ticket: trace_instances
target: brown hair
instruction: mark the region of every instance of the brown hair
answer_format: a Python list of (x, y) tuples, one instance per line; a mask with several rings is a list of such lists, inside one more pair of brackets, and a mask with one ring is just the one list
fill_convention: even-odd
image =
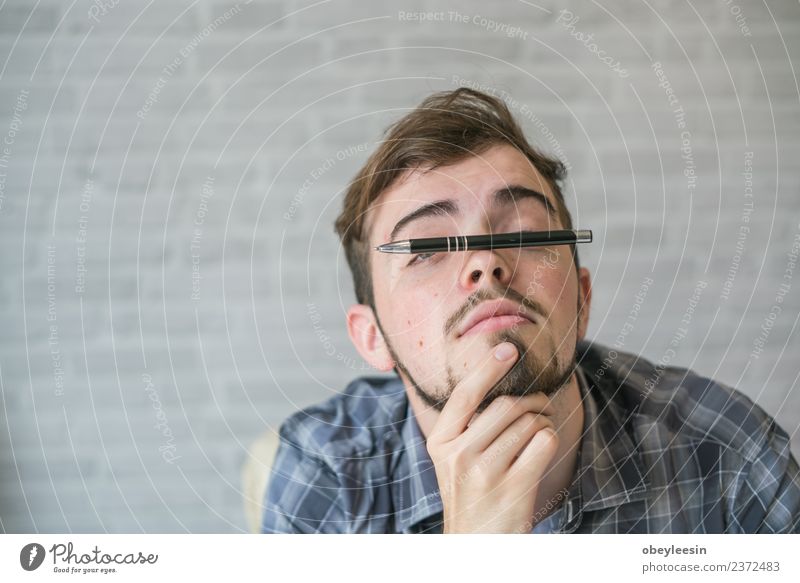
[[(357, 301), (374, 308), (374, 303), (370, 264), (369, 232), (365, 232), (365, 220), (371, 204), (405, 172), (414, 169), (430, 170), (458, 162), (471, 155), (477, 155), (498, 144), (510, 144), (524, 154), (550, 185), (555, 195), (559, 217), (564, 229), (572, 229), (572, 220), (563, 198), (560, 184), (566, 176), (566, 167), (561, 161), (544, 155), (528, 143), (520, 127), (502, 100), (477, 90), (463, 87), (454, 90), (435, 93), (426, 98), (418, 107), (385, 129), (383, 142), (352, 180), (345, 194), (343, 208), (335, 223), (335, 229), (340, 238), (352, 273)], [(578, 265), (577, 252), (573, 244), (573, 255), (577, 269)]]

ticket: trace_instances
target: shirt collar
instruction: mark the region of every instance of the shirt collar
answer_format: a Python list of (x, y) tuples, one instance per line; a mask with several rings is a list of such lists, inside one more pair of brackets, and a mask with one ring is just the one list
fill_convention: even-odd
[[(648, 487), (639, 454), (625, 428), (629, 417), (635, 412), (627, 412), (610, 399), (605, 398), (597, 386), (608, 380), (594, 377), (590, 381), (579, 364), (576, 369), (584, 410), (584, 423), (576, 471), (561, 513), (558, 530), (571, 533), (579, 526), (584, 512), (604, 509), (645, 498)], [(401, 446), (392, 481), (392, 489), (397, 525), (401, 532), (415, 532), (414, 527), (424, 520), (442, 512), (443, 508), (434, 467), (426, 448), (425, 440), (406, 394), (397, 407), (405, 407), (405, 419), (400, 430)]]
[(606, 398), (604, 392), (599, 388), (607, 380), (587, 377), (583, 368), (579, 365), (576, 369), (584, 410), (584, 422), (576, 474), (570, 487), (559, 529), (565, 532), (572, 532), (579, 526), (584, 512), (595, 511), (628, 503), (646, 497), (648, 486), (640, 455), (626, 429), (629, 419), (635, 412), (627, 412), (611, 399)]

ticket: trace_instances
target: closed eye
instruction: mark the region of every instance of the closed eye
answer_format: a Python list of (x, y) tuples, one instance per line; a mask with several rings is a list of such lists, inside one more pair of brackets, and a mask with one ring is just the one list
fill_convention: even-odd
[(409, 266), (426, 262), (438, 253), (434, 252), (428, 252), (426, 253), (421, 253), (415, 254), (415, 256), (409, 261), (407, 265)]

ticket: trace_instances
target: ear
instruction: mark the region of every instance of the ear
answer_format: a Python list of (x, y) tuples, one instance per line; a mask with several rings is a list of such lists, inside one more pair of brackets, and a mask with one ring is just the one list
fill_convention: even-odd
[(577, 339), (582, 340), (586, 333), (588, 326), (592, 292), (591, 287), (591, 280), (589, 271), (585, 267), (581, 267), (578, 273), (579, 286), (578, 307), (578, 320)]
[(378, 371), (385, 372), (390, 371), (396, 366), (376, 321), (375, 315), (370, 306), (363, 304), (354, 304), (347, 311), (347, 325), (348, 333), (352, 342), (364, 360)]

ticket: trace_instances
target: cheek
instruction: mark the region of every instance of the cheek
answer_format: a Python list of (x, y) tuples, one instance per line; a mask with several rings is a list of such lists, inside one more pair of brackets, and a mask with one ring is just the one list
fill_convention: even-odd
[(398, 313), (396, 330), (403, 332), (397, 337), (397, 343), (406, 356), (412, 355), (416, 359), (429, 365), (438, 360), (445, 348), (443, 344), (444, 324), (446, 320), (446, 310), (441, 304), (444, 294), (439, 291), (431, 293), (426, 293), (421, 290), (404, 295), (401, 305), (399, 298), (394, 298), (395, 304)]
[(568, 265), (563, 264), (563, 259), (557, 262), (553, 262), (549, 261), (547, 255), (542, 258), (540, 258), (527, 264), (523, 279), (528, 283), (528, 290), (527, 295), (541, 295), (547, 297), (551, 296), (555, 299), (566, 291), (566, 287), (565, 283), (571, 272)]
[(429, 308), (431, 304), (430, 299), (426, 300), (407, 295), (400, 304), (396, 297), (391, 309), (396, 310), (397, 318), (393, 328), (398, 331), (396, 343), (416, 353), (429, 348), (433, 344), (432, 340), (438, 322), (436, 314), (431, 312)]
[(391, 279), (389, 285), (381, 291), (383, 311), (387, 315), (381, 319), (386, 321), (387, 332), (391, 337), (390, 342), (397, 350), (401, 358), (413, 355), (412, 359), (418, 358), (417, 355), (435, 348), (437, 338), (440, 338), (443, 325), (439, 308), (443, 295), (438, 285), (432, 285), (430, 281), (422, 282), (423, 278), (403, 276)]
[(545, 310), (549, 312), (552, 319), (560, 320), (563, 316), (568, 314), (571, 316), (577, 304), (577, 284), (572, 270), (568, 264), (564, 264), (563, 260), (557, 263), (537, 262), (527, 270), (524, 279), (527, 286), (523, 293), (527, 296), (540, 302)]

